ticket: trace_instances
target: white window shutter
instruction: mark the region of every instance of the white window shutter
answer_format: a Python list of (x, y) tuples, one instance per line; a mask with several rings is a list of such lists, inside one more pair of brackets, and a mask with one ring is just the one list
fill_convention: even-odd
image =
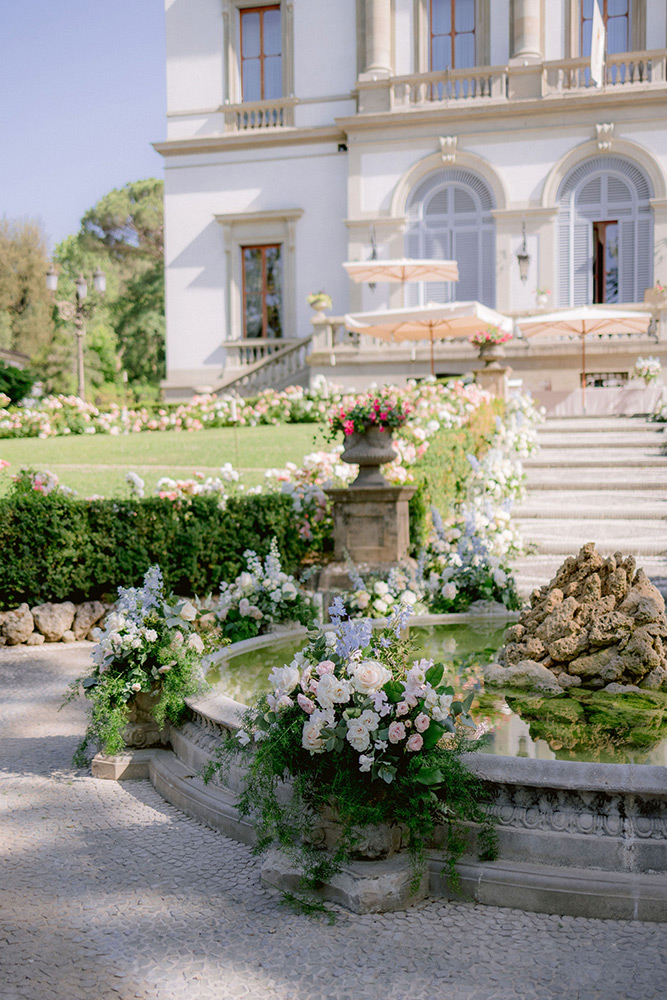
[(574, 306), (590, 304), (592, 300), (592, 226), (589, 221), (577, 218), (572, 226), (572, 299), (570, 304)]
[(559, 308), (573, 305), (571, 292), (572, 286), (570, 260), (570, 212), (561, 210), (558, 221), (558, 280), (556, 301)]
[(653, 287), (654, 282), (653, 273), (654, 247), (653, 222), (652, 218), (648, 213), (639, 217), (637, 225), (637, 301), (643, 301), (645, 289)]

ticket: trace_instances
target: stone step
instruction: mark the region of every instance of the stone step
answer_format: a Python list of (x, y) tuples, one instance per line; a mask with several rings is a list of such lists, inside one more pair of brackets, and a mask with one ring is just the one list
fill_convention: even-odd
[(641, 434), (616, 434), (612, 432), (584, 434), (580, 433), (560, 433), (547, 434), (540, 431), (539, 438), (540, 449), (542, 453), (549, 452), (553, 449), (593, 449), (598, 447), (618, 449), (644, 448), (652, 449), (667, 446), (667, 435), (662, 431), (652, 431)]
[(574, 468), (545, 467), (526, 469), (527, 477), (526, 485), (529, 492), (538, 490), (585, 491), (592, 490), (655, 491), (664, 495), (667, 490), (667, 469), (608, 467), (592, 468), (588, 467)]
[(602, 448), (582, 449), (560, 449), (541, 449), (537, 456), (523, 461), (524, 468), (527, 473), (530, 469), (561, 468), (583, 469), (581, 468), (667, 469), (667, 457), (661, 448), (651, 449), (645, 448), (623, 451)]
[(648, 556), (667, 556), (667, 524), (663, 521), (619, 521), (589, 520), (584, 523), (576, 521), (546, 520), (515, 521), (526, 545), (538, 545), (538, 552), (560, 554), (564, 556), (588, 542), (594, 541), (598, 550), (606, 555), (620, 550)]
[(617, 432), (642, 432), (648, 428), (666, 426), (658, 422), (650, 421), (643, 417), (615, 417), (603, 416), (599, 417), (585, 416), (578, 416), (574, 417), (548, 417), (544, 423), (539, 428), (539, 435), (556, 431), (569, 433), (573, 431), (588, 432), (600, 432), (606, 430)]
[(553, 489), (536, 491), (529, 494), (524, 502), (512, 509), (512, 518), (520, 520), (545, 519), (562, 521), (615, 520), (667, 519), (667, 491), (659, 497), (648, 491), (626, 490), (606, 491), (596, 490), (582, 491)]

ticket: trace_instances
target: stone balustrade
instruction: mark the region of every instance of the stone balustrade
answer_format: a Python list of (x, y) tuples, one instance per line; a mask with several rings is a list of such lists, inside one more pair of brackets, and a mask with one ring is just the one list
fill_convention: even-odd
[(297, 102), (296, 98), (289, 97), (275, 99), (224, 105), (225, 132), (257, 130), (294, 126), (294, 108)]

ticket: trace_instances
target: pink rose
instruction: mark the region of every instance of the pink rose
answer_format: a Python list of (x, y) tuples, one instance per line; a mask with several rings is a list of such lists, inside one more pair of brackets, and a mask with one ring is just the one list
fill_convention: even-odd
[(333, 673), (335, 669), (335, 664), (330, 660), (326, 660), (319, 663), (316, 669), (316, 671), (320, 677), (326, 674)]
[(424, 732), (429, 727), (430, 723), (430, 718), (424, 713), (420, 713), (415, 720), (415, 727), (419, 733)]
[(388, 736), (390, 742), (396, 744), (405, 738), (406, 732), (404, 724), (399, 722), (393, 722), (389, 725)]
[(402, 701), (397, 704), (396, 709), (396, 715), (400, 716), (408, 714), (410, 710), (410, 707), (407, 701)]
[(303, 711), (310, 715), (315, 709), (315, 703), (304, 695), (300, 693), (297, 697), (297, 701), (299, 705)]
[(408, 738), (406, 745), (406, 749), (411, 752), (415, 752), (421, 749), (423, 745), (423, 737), (419, 733), (415, 733)]

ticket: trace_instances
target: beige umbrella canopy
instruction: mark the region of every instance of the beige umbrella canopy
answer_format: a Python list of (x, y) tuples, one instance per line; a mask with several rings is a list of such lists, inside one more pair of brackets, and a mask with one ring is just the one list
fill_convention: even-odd
[(652, 317), (651, 313), (616, 309), (608, 306), (596, 305), (561, 309), (551, 313), (541, 314), (519, 318), (516, 322), (523, 335), (529, 338), (538, 334), (565, 335), (577, 335), (581, 338), (582, 354), (582, 373), (581, 377), (582, 405), (585, 411), (585, 392), (586, 370), (585, 339), (588, 334), (602, 335), (611, 334), (647, 333)]
[(343, 266), (352, 280), (357, 283), (396, 282), (428, 282), (459, 281), (458, 262), (451, 260), (434, 260), (404, 259), (382, 260), (371, 259), (363, 262), (344, 262)]
[(512, 332), (512, 320), (476, 301), (467, 301), (444, 304), (430, 304), (426, 306), (395, 310), (382, 310), (345, 316), (346, 327), (350, 330), (389, 341), (429, 340), (431, 347), (431, 373), (434, 374), (434, 339), (462, 339), (469, 338), (482, 327), (495, 326), (502, 330)]

